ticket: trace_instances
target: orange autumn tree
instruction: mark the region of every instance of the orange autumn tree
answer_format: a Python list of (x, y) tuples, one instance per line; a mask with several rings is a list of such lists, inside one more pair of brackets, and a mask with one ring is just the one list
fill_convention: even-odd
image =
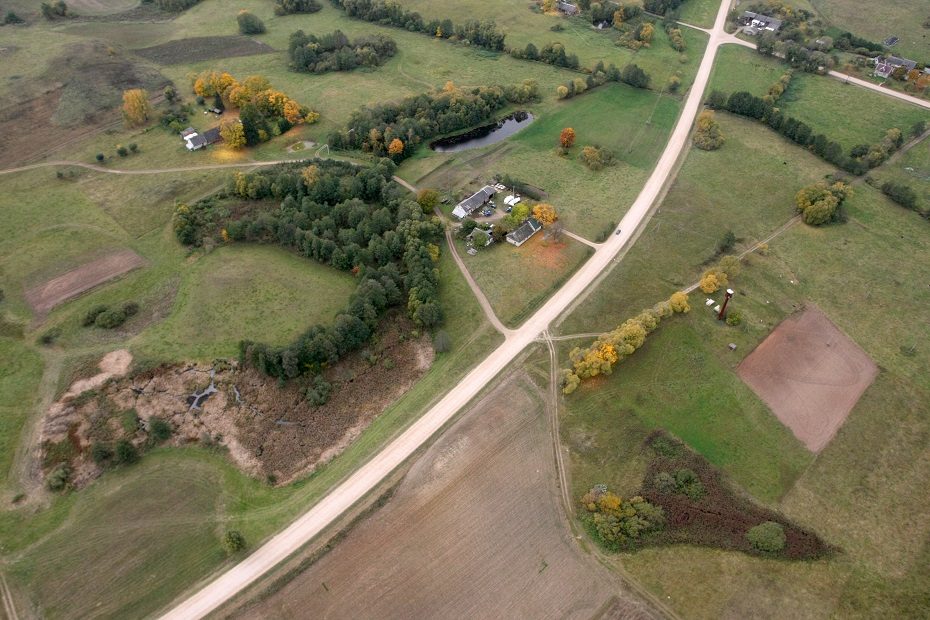
[(546, 227), (558, 220), (558, 215), (554, 207), (547, 203), (539, 203), (533, 207), (533, 217)]
[(575, 133), (574, 128), (568, 127), (562, 130), (560, 134), (560, 144), (563, 149), (570, 149), (573, 145), (575, 141)]
[(393, 138), (389, 144), (388, 148), (388, 152), (391, 156), (395, 156), (403, 154), (405, 146), (403, 141), (398, 138)]

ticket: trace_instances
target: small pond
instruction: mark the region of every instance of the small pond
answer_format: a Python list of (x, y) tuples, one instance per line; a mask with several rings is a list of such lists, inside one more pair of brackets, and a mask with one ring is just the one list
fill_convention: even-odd
[(431, 149), (438, 152), (456, 152), (485, 146), (496, 143), (512, 135), (527, 126), (535, 119), (531, 113), (524, 111), (518, 111), (506, 117), (495, 123), (476, 128), (464, 133), (440, 139), (428, 144)]

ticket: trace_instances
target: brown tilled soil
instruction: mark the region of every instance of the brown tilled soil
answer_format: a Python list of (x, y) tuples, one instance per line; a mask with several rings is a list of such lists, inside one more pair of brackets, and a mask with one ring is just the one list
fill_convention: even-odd
[[(428, 337), (408, 338), (412, 325), (401, 315), (385, 323), (376, 342), (367, 350), (347, 357), (323, 373), (334, 388), (328, 403), (312, 407), (305, 398), (306, 380), (296, 379), (279, 388), (276, 380), (251, 369), (239, 369), (235, 363), (220, 361), (213, 364), (180, 364), (150, 369), (109, 381), (106, 372), (116, 375), (124, 373), (129, 361), (110, 353), (101, 365), (102, 374), (75, 383), (44, 417), (39, 443), (46, 472), (67, 460), (75, 474), (72, 483), (80, 489), (104, 472), (92, 459), (92, 446), (99, 442), (112, 448), (118, 440), (129, 439), (142, 452), (149, 446), (148, 423), (155, 417), (169, 422), (174, 432), (170, 441), (175, 445), (198, 444), (225, 449), (235, 464), (248, 474), (282, 484), (305, 474), (339, 454), (381, 412), (413, 386), (432, 364), (433, 352)], [(204, 400), (200, 409), (191, 407), (193, 392), (203, 392), (212, 382), (217, 391)], [(127, 427), (127, 412), (133, 410), (139, 418), (139, 427)]]
[(630, 596), (623, 596), (604, 569), (577, 546), (561, 511), (552, 446), (544, 405), (532, 396), (535, 387), (520, 375), (507, 380), (451, 427), (413, 465), (388, 503), (352, 529), (336, 547), (269, 597), (239, 612), (238, 618), (536, 618), (588, 618), (609, 607), (611, 617), (652, 617), (647, 609)]
[(861, 396), (878, 374), (878, 368), (863, 350), (843, 333), (817, 308), (809, 308), (784, 320), (738, 367), (738, 374), (769, 407), (780, 421), (784, 424), (813, 452), (819, 452), (829, 443)]
[(170, 65), (223, 58), (272, 53), (275, 49), (264, 43), (245, 36), (210, 36), (206, 37), (196, 37), (170, 41), (159, 45), (135, 50), (135, 54), (153, 62), (163, 65)]
[(49, 280), (26, 291), (25, 298), (37, 315), (43, 316), (57, 305), (103, 283), (144, 265), (146, 261), (133, 251), (127, 249), (109, 254)]

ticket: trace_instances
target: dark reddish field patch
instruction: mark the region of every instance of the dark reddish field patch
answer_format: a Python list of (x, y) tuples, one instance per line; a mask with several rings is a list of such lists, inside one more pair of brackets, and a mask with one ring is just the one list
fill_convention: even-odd
[(163, 65), (170, 65), (232, 57), (236, 57), (270, 53), (276, 50), (262, 42), (243, 36), (210, 36), (208, 37), (196, 37), (176, 40), (145, 48), (137, 49), (134, 53), (147, 60)]
[[(731, 488), (720, 472), (701, 456), (665, 432), (657, 431), (647, 439), (645, 449), (655, 455), (647, 470), (641, 495), (652, 503), (660, 506), (666, 511), (667, 527), (650, 537), (647, 544), (693, 544), (793, 560), (810, 560), (823, 558), (836, 550), (820, 539), (815, 533), (798, 526), (777, 512), (757, 505)], [(662, 492), (655, 484), (656, 475), (662, 472), (673, 472), (687, 468), (696, 474), (704, 488), (704, 493), (697, 501), (677, 492)], [(749, 529), (766, 521), (772, 521), (783, 525), (786, 538), (785, 548), (777, 554), (763, 554), (752, 547), (746, 537)]]

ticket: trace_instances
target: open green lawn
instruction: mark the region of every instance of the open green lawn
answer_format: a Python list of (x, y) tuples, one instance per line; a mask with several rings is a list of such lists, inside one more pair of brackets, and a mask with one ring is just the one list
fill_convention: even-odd
[(243, 339), (284, 345), (315, 323), (328, 324), (339, 310), (343, 309), (356, 284), (351, 275), (314, 262), (275, 246), (233, 245), (219, 248), (191, 263), (187, 263), (171, 315), (142, 334), (131, 346), (144, 355), (161, 359), (176, 357), (203, 359), (236, 355), (238, 342)]
[(920, 61), (930, 60), (930, 30), (922, 27), (922, 23), (930, 17), (930, 9), (924, 0), (900, 0), (882, 5), (880, 14), (867, 10), (863, 10), (863, 5), (855, 0), (810, 0), (814, 7), (829, 23), (842, 31), (850, 31), (857, 35), (880, 43), (888, 37), (897, 36), (901, 40), (891, 49), (895, 54), (905, 56)]
[(507, 243), (496, 243), (480, 249), (474, 257), (466, 254), (464, 244), (459, 243), (459, 252), (470, 272), (485, 294), (501, 321), (511, 327), (516, 327), (545, 301), (594, 251), (587, 246), (564, 236), (560, 242), (544, 239), (544, 232), (540, 232), (519, 248)]
[(0, 366), (0, 481), (5, 482), (18, 443), (23, 422), (37, 398), (37, 392), (43, 369), (42, 360), (38, 353), (14, 338), (0, 337), (0, 358), (3, 362)]
[(685, 0), (679, 8), (679, 19), (683, 22), (700, 27), (709, 28), (713, 26), (720, 3), (715, 0)]
[(889, 181), (907, 185), (913, 189), (918, 196), (917, 207), (924, 212), (930, 212), (930, 139), (925, 139), (899, 158), (875, 171), (871, 174), (880, 184)]
[[(810, 564), (767, 561), (709, 549), (672, 547), (622, 555), (623, 567), (683, 615), (699, 618), (744, 617), (761, 610), (807, 618), (844, 617), (925, 617), (930, 607), (930, 511), (923, 492), (930, 479), (930, 385), (925, 370), (930, 358), (930, 295), (926, 275), (930, 230), (918, 215), (895, 207), (875, 189), (860, 183), (848, 201), (849, 223), (819, 228), (797, 225), (772, 242), (769, 255), (752, 255), (735, 281), (735, 308), (743, 312), (744, 324), (731, 329), (713, 320), (702, 304), (704, 294), (692, 294), (692, 314), (667, 320), (636, 355), (603, 378), (566, 397), (562, 437), (570, 450), (575, 492), (603, 480), (627, 494), (637, 488), (644, 466), (638, 443), (654, 426), (670, 429), (724, 470), (733, 481), (764, 502), (815, 531), (842, 550), (836, 557)], [(741, 237), (754, 238), (792, 214), (790, 199), (797, 187), (823, 174), (826, 166), (773, 133), (745, 121), (720, 115), (729, 142), (717, 153), (692, 150), (662, 207), (628, 256), (562, 326), (562, 333), (606, 329), (693, 279), (723, 230), (730, 227)], [(881, 371), (832, 442), (815, 459), (785, 430), (731, 370), (784, 317), (809, 302), (817, 305), (876, 361)], [(738, 343), (737, 352), (727, 351), (727, 342)], [(563, 343), (562, 360), (571, 345)]]
[[(533, 123), (505, 141), (485, 148), (446, 154), (434, 154), (424, 151), (402, 165), (398, 172), (401, 176), (420, 187), (434, 187), (444, 191), (458, 190), (457, 196), (476, 190), (495, 174), (507, 174), (545, 190), (569, 230), (593, 240), (620, 219), (636, 197), (662, 151), (680, 110), (680, 102), (675, 98), (618, 84), (609, 84), (580, 96), (543, 108)], [(592, 172), (578, 158), (584, 145), (599, 145), (612, 149), (617, 161), (616, 165)], [(558, 153), (559, 135), (564, 127), (572, 127), (576, 133), (576, 145), (566, 157)]]
[[(803, 121), (812, 127), (815, 133), (823, 133), (840, 144), (847, 150), (859, 144), (879, 142), (888, 128), (897, 127), (906, 133), (917, 121), (930, 119), (930, 113), (918, 107), (863, 88), (848, 85), (833, 78), (796, 71), (789, 88), (779, 101), (779, 105), (786, 113)], [(760, 56), (752, 50), (740, 46), (728, 45), (721, 48), (714, 69), (710, 89), (718, 89), (726, 93), (745, 90), (759, 96), (764, 95), (770, 85), (777, 81), (788, 66), (774, 58)]]

